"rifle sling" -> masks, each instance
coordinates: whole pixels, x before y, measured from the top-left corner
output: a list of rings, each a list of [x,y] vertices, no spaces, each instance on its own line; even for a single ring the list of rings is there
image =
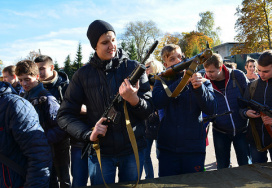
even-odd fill
[[[257,132],[255,123],[254,119],[250,118],[250,122],[252,133],[256,146],[256,147],[259,152],[263,152],[267,150],[268,149],[272,148],[272,143],[267,146],[263,148],[262,147],[260,138],[258,132]]]
[[[126,127],[128,132],[129,137],[133,150],[136,162],[138,175],[138,179],[136,184],[132,187],[136,187],[138,184],[140,177],[140,166],[138,150],[136,139],[130,122],[128,113],[126,103],[126,101],[124,101],[124,111],[126,123]],[[101,172],[103,181],[105,186],[106,187],[108,188],[109,187],[105,181],[103,174],[101,162],[101,156],[100,151],[99,138],[98,140],[94,142],[93,147],[95,149],[97,156],[100,167]]]
[[[155,79],[160,80],[168,97],[177,97],[182,91],[186,85],[189,79],[194,73],[196,69],[197,66],[199,65],[197,61],[195,60],[193,60],[193,61],[189,67],[186,71],[182,79],[178,85],[173,92],[173,94],[170,90],[167,85],[162,79],[162,78],[157,75],[155,75]]]
[[[24,168],[23,170],[23,167],[18,164],[4,155],[0,153],[0,161],[5,165],[11,169],[15,172],[19,174],[24,180],[26,177],[26,172]]]

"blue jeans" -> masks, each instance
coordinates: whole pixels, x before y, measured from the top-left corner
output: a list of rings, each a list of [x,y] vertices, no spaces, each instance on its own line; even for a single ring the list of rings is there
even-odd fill
[[[71,150],[71,174],[73,178],[72,185],[72,187],[76,187],[87,186],[88,178],[88,158],[87,154],[82,160],[81,157],[81,152],[82,148],[80,147],[73,147],[72,145]]]
[[[239,166],[244,165],[251,164],[250,156],[249,151],[249,145],[247,142],[245,133],[241,133],[234,136],[232,135],[222,133],[213,129],[213,136],[215,152],[217,163],[217,169],[228,168],[230,165],[230,158],[231,144],[232,142],[236,153],[237,163],[238,161]]]
[[[106,183],[109,184],[115,183],[116,169],[116,167],[118,167],[119,175],[118,173],[119,182],[133,181],[137,181],[138,177],[137,167],[134,154],[133,153],[128,155],[117,157],[101,157],[102,168],[103,172],[103,176],[105,180]],[[105,184],[104,183],[102,177],[100,168],[98,160],[96,156],[90,154],[89,159],[89,172],[92,186],[93,185]],[[141,177],[142,172],[143,168],[144,156],[144,151],[142,150],[137,153],[139,153],[140,167],[140,175],[139,180]]]
[[[147,137],[146,142],[147,142],[147,146],[144,150],[144,165],[145,175],[146,173],[145,179],[152,178],[154,178],[154,172],[152,163],[150,155],[151,154],[151,150],[153,142],[153,139],[148,139]]]
[[[272,158],[272,148],[267,150],[263,152],[259,152],[254,144],[250,144],[250,151],[252,159],[252,163],[266,163],[268,160],[267,155],[269,150],[270,158],[271,160]]]
[[[159,150],[158,161],[159,159],[159,177],[169,176],[182,174],[198,172],[202,172],[204,171],[205,153],[176,153],[168,151],[163,150]]]

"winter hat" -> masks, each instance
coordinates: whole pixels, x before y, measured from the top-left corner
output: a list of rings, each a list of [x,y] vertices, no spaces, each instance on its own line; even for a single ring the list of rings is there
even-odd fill
[[[93,49],[95,49],[97,45],[97,43],[101,35],[109,31],[113,31],[115,34],[114,28],[108,23],[102,20],[95,20],[90,24],[88,29],[87,32],[87,36],[90,42]]]

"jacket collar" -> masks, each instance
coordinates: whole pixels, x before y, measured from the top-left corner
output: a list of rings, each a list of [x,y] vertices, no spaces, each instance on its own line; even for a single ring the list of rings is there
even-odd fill
[[[222,67],[222,71],[224,71],[225,77],[225,88],[229,80],[231,71],[232,71],[234,70],[229,70],[223,63]],[[210,78],[206,75],[208,74],[205,74],[205,78],[209,79],[211,83],[212,83],[213,88],[218,91],[219,91],[219,90],[216,85],[215,85],[213,80],[210,80]]]
[[[25,92],[24,97],[25,98],[29,100],[34,98],[38,97],[40,93],[44,88],[42,83],[40,83],[35,87],[30,90],[31,91]]]

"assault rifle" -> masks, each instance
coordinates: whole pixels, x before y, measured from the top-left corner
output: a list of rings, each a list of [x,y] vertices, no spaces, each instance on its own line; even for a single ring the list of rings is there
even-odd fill
[[[238,98],[238,104],[243,108],[248,107],[257,112],[258,113],[266,115],[270,117],[272,117],[272,110],[269,106],[265,105],[262,104],[257,102],[258,101],[251,100],[253,99],[247,100],[242,98]]]
[[[189,59],[185,59],[177,64],[173,65],[157,75],[166,79],[171,79],[175,78],[176,75],[180,72],[188,68],[192,63],[193,62],[197,62],[199,66],[200,65],[203,64],[205,61],[211,57],[213,53],[212,52],[210,48],[208,42],[206,45],[206,49],[201,53]],[[149,79],[153,79],[155,78],[149,77]],[[195,71],[194,69],[193,71]]]
[[[241,107],[243,108],[248,107],[253,110],[262,115],[266,115],[272,118],[272,110],[269,106],[265,105],[264,105],[253,100],[252,99],[248,100],[242,98],[238,98],[238,102]],[[272,139],[272,127],[268,125],[264,124],[266,129]]]
[[[210,121],[212,121],[217,117],[218,117],[231,114],[232,113],[234,112],[232,111],[227,111],[221,114],[214,114],[210,116],[208,116],[203,118],[203,122],[206,123]]]
[[[120,103],[122,100],[122,98],[118,92],[108,107],[107,107],[102,116],[103,117],[107,118],[108,119],[101,124],[105,125],[118,124],[120,121],[121,113],[116,110],[115,110],[114,106],[116,103]],[[151,47],[144,58],[141,63],[138,64],[138,65],[132,72],[128,78],[129,82],[130,80],[131,85],[135,86],[137,82],[145,71],[146,69],[145,65],[144,64],[145,62],[153,52],[157,46],[158,45],[158,41],[155,41],[155,42]],[[91,148],[91,142],[88,142],[84,147],[82,150],[82,153],[81,158],[83,158],[84,157],[86,153],[88,153]],[[102,137],[101,135],[98,135],[98,139]]]

